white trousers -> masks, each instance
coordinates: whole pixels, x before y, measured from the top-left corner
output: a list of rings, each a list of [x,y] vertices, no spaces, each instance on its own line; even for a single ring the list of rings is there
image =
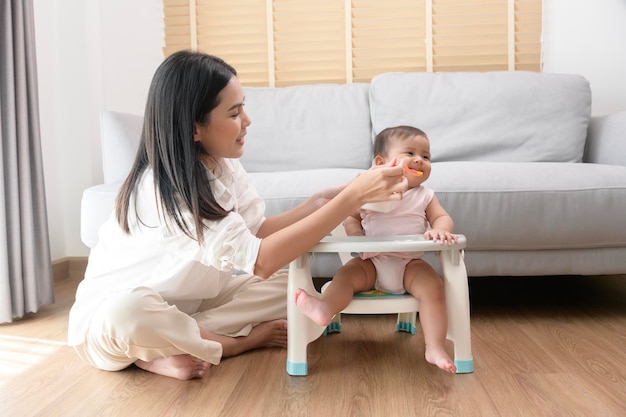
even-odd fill
[[[287,270],[281,270],[266,280],[255,276],[245,275],[233,276],[226,288],[216,297],[202,302],[197,313],[190,315],[167,303],[158,293],[147,287],[140,287],[117,293],[104,300],[92,317],[84,343],[75,347],[79,356],[96,368],[109,371],[123,370],[138,359],[146,361],[181,354],[189,354],[216,365],[222,357],[222,346],[218,342],[206,340],[200,337],[200,327],[214,333],[229,336],[247,336],[255,325],[263,322],[287,317]]]

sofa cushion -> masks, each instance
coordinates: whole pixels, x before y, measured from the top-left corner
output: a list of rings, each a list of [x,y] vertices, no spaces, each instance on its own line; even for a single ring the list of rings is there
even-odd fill
[[[433,164],[431,176],[426,184],[435,190],[440,201],[455,221],[455,231],[466,236],[469,250],[523,251],[530,250],[557,250],[626,247],[626,241],[626,167],[622,166],[578,163],[519,163],[477,162],[443,162]]]
[[[581,162],[590,118],[591,96],[589,84],[583,76],[538,73],[518,71],[513,72],[465,73],[388,73],[379,75],[372,80],[370,91],[370,108],[374,134],[389,126],[405,124],[423,129],[430,136],[433,161],[456,161],[461,160],[531,162]]]
[[[327,168],[351,168],[362,169],[370,166],[372,157],[370,143],[372,135],[369,115],[368,84],[348,84],[346,85],[308,85],[280,88],[244,87],[245,109],[253,122],[248,128],[244,155],[240,160],[248,172],[261,172],[288,171]]]

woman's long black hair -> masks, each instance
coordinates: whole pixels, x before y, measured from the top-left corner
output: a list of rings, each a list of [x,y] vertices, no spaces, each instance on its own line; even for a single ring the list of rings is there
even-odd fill
[[[148,94],[140,143],[131,171],[122,186],[116,200],[116,218],[123,231],[130,234],[129,216],[130,203],[144,172],[150,167],[154,173],[155,193],[160,200],[160,208],[165,216],[173,219],[176,226],[189,236],[201,242],[204,229],[203,220],[218,220],[229,214],[216,201],[201,158],[206,155],[200,144],[194,141],[194,123],[209,124],[209,113],[219,104],[220,98],[219,94],[236,74],[235,69],[217,57],[194,51],[180,51],[169,56],[156,70]],[[192,213],[196,234],[192,232],[182,213],[187,210]]]

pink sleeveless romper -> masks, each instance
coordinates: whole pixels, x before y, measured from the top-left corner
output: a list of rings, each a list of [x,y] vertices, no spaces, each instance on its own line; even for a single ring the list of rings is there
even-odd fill
[[[423,186],[419,186],[406,191],[399,205],[394,209],[386,213],[372,212],[362,213],[362,225],[366,236],[388,236],[411,235],[421,235],[430,228],[426,216],[426,208],[434,196],[434,190]],[[406,292],[403,285],[403,278],[406,265],[413,259],[419,259],[423,256],[423,252],[395,252],[389,253],[365,252],[360,254],[362,259],[371,259],[376,269],[377,273],[375,288],[381,291],[396,294],[401,294]]]

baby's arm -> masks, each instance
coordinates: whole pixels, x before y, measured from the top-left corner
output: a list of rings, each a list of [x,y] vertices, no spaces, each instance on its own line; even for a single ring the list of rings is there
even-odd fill
[[[438,240],[443,244],[447,242],[449,246],[454,242],[458,242],[457,236],[453,234],[454,226],[454,221],[440,203],[437,197],[434,195],[432,200],[426,208],[426,217],[431,227],[431,229],[425,232],[424,235],[425,239]]]
[[[343,224],[347,235],[350,236],[363,236],[364,234],[359,213],[356,213],[348,217],[347,217]]]

